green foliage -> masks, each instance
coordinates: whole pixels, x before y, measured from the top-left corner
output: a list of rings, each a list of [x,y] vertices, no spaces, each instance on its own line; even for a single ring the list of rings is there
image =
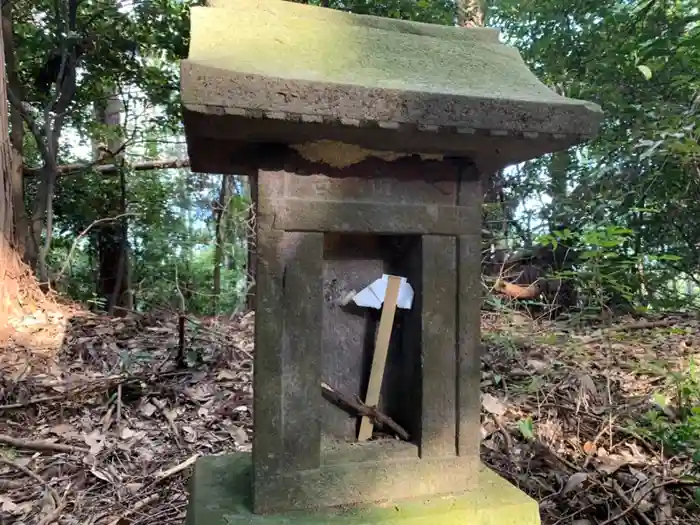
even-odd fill
[[[520,346],[516,340],[514,339],[512,334],[503,332],[485,332],[482,337],[482,341],[489,347],[500,349],[504,351],[507,356],[514,357],[519,354]]]
[[[668,454],[685,454],[691,456],[696,466],[700,465],[700,373],[695,362],[691,361],[689,367],[681,372],[673,371],[666,371],[667,390],[671,392],[671,403],[663,392],[659,391],[654,397],[654,401],[657,408],[647,412],[641,422],[630,422],[629,426],[635,432],[647,438],[661,443],[665,448]]]
[[[531,417],[523,419],[518,422],[518,428],[523,438],[527,441],[531,441],[535,440],[535,434],[534,425]]]
[[[549,235],[545,242],[571,241],[585,248],[576,269],[566,275],[579,281],[588,308],[595,311],[612,302],[628,303],[636,309],[660,309],[692,304],[700,287],[700,223],[694,219],[700,212],[700,98],[700,17],[695,2],[627,1],[496,0],[488,3],[488,24],[502,29],[505,40],[519,48],[529,66],[544,82],[565,95],[599,102],[607,115],[599,138],[593,143],[505,169],[498,177],[499,202],[487,202],[487,215],[509,235],[511,244],[532,243],[540,228],[564,218],[574,229]],[[58,161],[62,163],[88,161],[90,141],[127,140],[127,162],[184,157],[178,83],[178,60],[187,55],[190,7],[204,2],[163,0],[135,3],[129,10],[111,0],[80,3],[75,31],[95,45],[81,57],[77,92],[69,109]],[[132,282],[138,308],[177,304],[179,292],[186,292],[188,308],[201,313],[233,310],[242,301],[248,197],[244,189],[234,193],[225,216],[224,263],[221,280],[222,300],[214,307],[214,207],[221,177],[192,175],[186,170],[134,170],[126,166],[126,189]],[[88,170],[60,178],[54,201],[55,236],[49,262],[54,273],[62,274],[60,288],[79,300],[96,301],[98,222],[117,215],[118,178]],[[14,42],[22,95],[40,114],[46,101],[36,90],[34,79],[49,55],[72,37],[65,23],[66,3],[41,1],[14,3]],[[453,0],[328,0],[308,3],[365,14],[443,24],[455,24],[457,7]],[[125,104],[124,126],[113,130],[96,120],[93,109],[116,91]],[[25,139],[25,164],[33,167],[41,162],[30,133]],[[25,198],[30,210],[36,197],[36,179],[27,179]]]
[[[665,284],[681,275],[695,281],[700,256],[696,247],[700,234],[695,217],[699,213],[697,194],[699,104],[696,97],[700,89],[700,17],[695,2],[681,1],[670,3],[658,1],[620,2],[616,0],[578,2],[564,6],[559,0],[533,1],[502,0],[494,3],[489,10],[490,19],[504,30],[508,40],[518,46],[529,65],[546,83],[571,97],[590,99],[602,105],[606,117],[599,140],[576,150],[567,174],[568,188],[563,210],[571,223],[581,227],[594,228],[602,224],[613,224],[633,231],[627,247],[638,257],[656,257],[646,276],[649,288],[654,294],[664,295],[670,291]],[[521,167],[518,177],[526,183],[507,187],[509,198],[518,201],[547,191],[546,158]],[[543,207],[542,218],[548,220],[554,210]],[[662,259],[668,252],[677,255],[677,260]]]
[[[633,249],[634,239],[634,232],[628,228],[612,225],[598,225],[574,232],[568,228],[537,237],[536,242],[554,249],[561,243],[573,247],[576,253],[576,261],[572,269],[556,273],[552,277],[573,280],[583,299],[583,315],[590,314],[597,318],[605,310],[627,311],[636,306],[636,310],[658,309],[666,305],[656,300],[656,296],[648,293],[649,284],[646,275],[669,261],[677,261],[679,257],[669,254],[658,255],[638,253]],[[650,272],[645,272],[644,268],[649,268]]]
[[[325,4],[331,8],[361,14],[380,16],[397,19],[409,20],[444,25],[449,25],[454,22],[456,12],[455,3],[450,0],[385,0],[381,1],[365,0],[330,0]],[[320,6],[323,2],[316,0],[307,2],[299,2]]]

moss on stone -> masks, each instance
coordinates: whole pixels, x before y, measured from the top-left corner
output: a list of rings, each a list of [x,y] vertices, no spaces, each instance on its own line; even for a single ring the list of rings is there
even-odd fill
[[[252,464],[249,453],[239,453],[230,455],[205,457],[198,460],[190,484],[190,503],[187,516],[187,525],[296,525],[367,525],[375,523],[389,525],[432,525],[436,523],[443,525],[540,525],[539,510],[537,503],[489,469],[483,466],[480,472],[478,489],[450,497],[402,500],[381,503],[374,506],[357,506],[321,509],[312,511],[297,511],[274,515],[255,515],[251,513],[250,488]]]
[[[305,159],[311,162],[323,163],[334,168],[344,168],[363,161],[371,157],[377,158],[388,162],[392,162],[411,155],[411,153],[372,150],[361,147],[357,145],[327,140],[321,140],[290,146]],[[418,154],[422,160],[443,160],[444,155],[438,154]]]
[[[290,79],[354,85],[370,88],[503,99],[579,104],[583,102],[561,97],[541,83],[525,64],[516,49],[500,44],[496,29],[467,29],[359,15],[277,0],[218,0],[210,3],[217,7],[193,7],[190,51],[188,61],[220,69],[222,77],[229,71]]]

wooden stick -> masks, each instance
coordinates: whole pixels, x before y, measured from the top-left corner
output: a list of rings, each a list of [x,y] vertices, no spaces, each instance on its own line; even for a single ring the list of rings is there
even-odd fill
[[[73,453],[86,453],[90,451],[87,448],[44,441],[28,441],[23,439],[15,438],[0,433],[0,443],[5,444],[20,449],[33,450],[43,452],[52,451],[50,452]]]
[[[400,277],[389,275],[386,292],[383,303],[381,316],[375,346],[365,404],[366,406],[375,408],[378,404],[392,329],[401,281]],[[373,422],[368,416],[362,416],[358,437],[358,441],[365,441],[372,436]]]
[[[387,415],[375,409],[366,406],[358,400],[353,400],[337,391],[327,384],[322,382],[321,384],[322,390],[322,394],[332,403],[337,406],[343,405],[351,410],[358,416],[367,416],[373,419],[377,423],[386,427],[392,430],[405,441],[409,440],[410,436],[406,430]]]
[[[193,465],[200,456],[199,454],[194,454],[183,462],[165,471],[160,471],[154,475],[159,482],[188,468],[189,466]]]

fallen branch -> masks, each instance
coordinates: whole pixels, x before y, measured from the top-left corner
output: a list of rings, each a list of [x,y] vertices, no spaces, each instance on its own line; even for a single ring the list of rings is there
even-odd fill
[[[144,486],[140,488],[139,492],[145,492],[152,489],[155,486],[174,475],[183,471],[193,465],[200,456],[199,454],[194,454],[186,460],[164,471],[158,471],[153,475],[154,479]],[[139,500],[132,508],[128,510],[117,519],[110,522],[109,525],[116,525],[128,516],[128,515],[144,506],[157,500],[160,494],[156,493]]]
[[[696,486],[698,484],[693,482],[686,483],[679,480],[674,479],[672,480],[668,480],[651,486],[640,493],[636,499],[632,501],[628,498],[622,498],[626,501],[629,501],[628,507],[616,515],[600,523],[599,525],[610,525],[620,520],[637,509],[639,504],[649,495],[656,490],[667,486],[678,485]]]
[[[1,455],[0,456],[0,462],[17,470],[32,478],[46,488],[53,500],[56,508],[60,507],[60,500],[57,492],[50,486],[49,482],[28,468],[13,461]]]
[[[203,323],[199,320],[193,317],[186,317],[187,321],[193,324],[203,331],[210,333],[220,338],[226,338],[227,336],[217,331],[213,328]],[[253,360],[253,355],[249,352],[241,348],[237,347],[233,349],[234,351],[241,354],[248,359]]]
[[[117,525],[121,523],[125,522],[127,517],[135,512],[137,512],[145,507],[150,504],[155,502],[160,498],[160,494],[154,493],[136,502],[131,508],[126,511],[119,517],[109,522],[109,525]]]
[[[322,393],[330,402],[336,405],[343,405],[350,409],[359,415],[371,418],[377,423],[389,428],[404,440],[408,441],[410,437],[407,431],[392,419],[388,416],[379,411],[374,407],[369,407],[358,401],[353,400],[336,391],[326,383],[321,383]]]
[[[664,327],[668,327],[676,325],[679,322],[674,320],[668,319],[652,321],[642,321],[626,325],[621,325],[609,328],[609,331],[615,332],[624,331],[640,330],[647,329]]]
[[[156,481],[159,482],[164,480],[171,476],[180,472],[186,469],[190,466],[194,464],[199,457],[199,454],[195,454],[183,462],[165,471],[162,471],[155,474]]]
[[[89,170],[95,171],[102,174],[110,174],[117,173],[121,167],[119,164],[109,164],[81,163],[74,163],[58,166],[58,176],[66,176],[79,174]],[[128,169],[135,171],[144,171],[164,169],[175,169],[189,167],[190,165],[189,159],[169,159],[163,160],[145,161],[131,164],[127,164]],[[25,167],[23,171],[24,177],[35,177],[40,175],[42,169]]]
[[[169,417],[167,412],[165,403],[159,403],[154,400],[154,404],[159,410],[166,421],[173,435],[173,438],[178,449],[182,450],[184,447],[181,441],[180,435],[177,427],[175,424],[174,420]]]
[[[665,320],[649,321],[642,321],[625,325],[614,326],[606,328],[601,334],[587,338],[585,342],[590,343],[597,342],[605,339],[605,338],[617,333],[629,331],[668,327],[675,326],[678,322],[670,319],[663,319]]]
[[[510,434],[508,430],[499,416],[495,414],[491,414],[494,421],[498,429],[501,433],[503,437],[506,450],[506,454],[510,454],[513,448],[512,440]]]
[[[614,480],[612,480],[613,487],[618,496],[629,506],[627,507],[634,509],[634,510],[638,517],[645,525],[655,525],[638,507],[639,503],[641,503],[641,499],[636,503],[631,500],[625,493],[621,486]]]
[[[63,496],[60,501],[57,505],[53,512],[46,516],[40,521],[38,525],[49,525],[54,522],[58,520],[61,516],[64,510],[67,505],[68,499],[68,493],[71,487],[71,483],[68,483],[68,485],[64,491]]]
[[[12,480],[6,480],[0,479],[0,488],[10,490],[18,489],[22,488],[26,486],[26,483],[18,481]]]
[[[97,379],[81,382],[65,382],[46,385],[55,388],[62,388],[66,391],[58,395],[38,397],[19,403],[4,405],[0,405],[0,412],[3,410],[12,410],[43,403],[70,400],[74,402],[77,395],[86,396],[90,394],[94,395],[119,386],[120,385],[130,385],[144,383],[148,385],[160,385],[163,378],[182,376],[192,373],[188,371],[170,371],[168,372],[154,372],[141,374],[127,375],[115,375]]]
[[[86,448],[44,441],[28,441],[11,437],[6,435],[0,434],[0,443],[6,444],[19,449],[32,450],[44,452],[50,451],[68,453],[86,453],[90,451]]]
[[[55,510],[41,520],[37,525],[49,525],[54,522],[58,520],[58,518],[62,515],[63,511],[67,505],[67,501],[64,499],[55,509]]]
[[[20,408],[24,408],[30,406],[47,402],[59,401],[64,399],[67,396],[65,395],[44,396],[35,398],[19,403],[10,404],[4,405],[0,405],[0,411],[5,410],[11,410]]]

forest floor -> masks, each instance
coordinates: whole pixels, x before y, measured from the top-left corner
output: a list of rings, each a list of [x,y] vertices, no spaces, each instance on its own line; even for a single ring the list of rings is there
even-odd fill
[[[187,320],[188,356],[197,363],[184,372],[176,370],[173,357],[178,346],[177,317],[167,313],[115,318],[75,313],[68,319],[27,318],[18,328],[14,344],[0,354],[0,524],[183,524],[187,501],[186,482],[196,457],[251,448],[253,313],[230,320]],[[680,391],[687,394],[700,384],[689,365],[700,351],[700,318],[680,314],[647,321],[622,320],[611,326],[575,331],[561,324],[535,324],[519,314],[482,313],[483,344],[482,373],[482,460],[539,502],[544,525],[700,523],[691,452],[668,453],[652,437],[663,431],[668,438],[693,435],[670,423],[679,415],[661,400],[665,393],[670,401]],[[656,434],[648,434],[641,424],[661,405],[667,416],[656,419]]]

